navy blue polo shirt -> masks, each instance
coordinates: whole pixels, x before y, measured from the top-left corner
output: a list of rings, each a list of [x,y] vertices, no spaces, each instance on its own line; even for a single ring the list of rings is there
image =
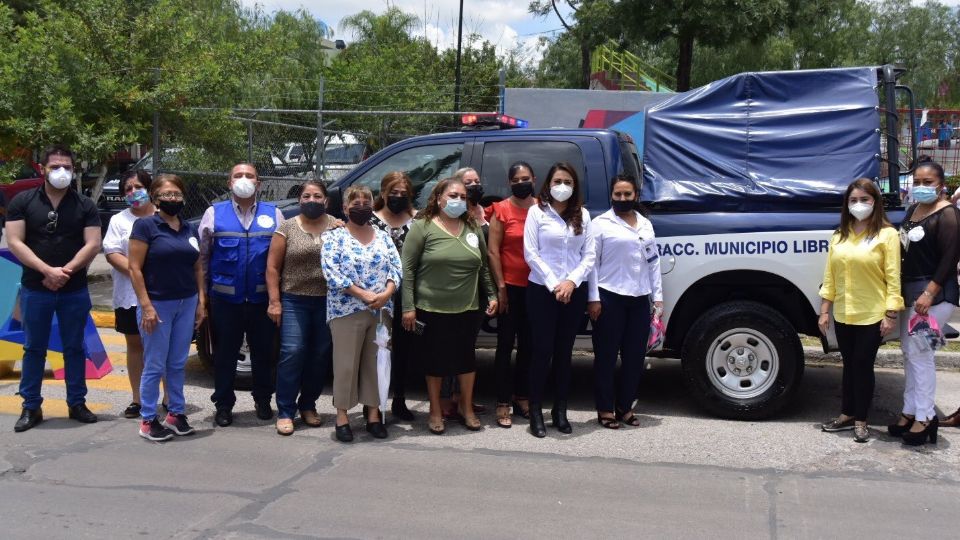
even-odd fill
[[[130,238],[146,243],[148,248],[143,268],[144,280],[149,297],[153,300],[174,300],[188,298],[198,293],[194,266],[200,255],[198,233],[191,225],[181,219],[179,232],[174,230],[158,215],[138,219],[134,224]]]

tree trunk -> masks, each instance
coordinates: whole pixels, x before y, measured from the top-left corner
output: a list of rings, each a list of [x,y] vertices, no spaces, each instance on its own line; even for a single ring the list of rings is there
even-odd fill
[[[590,89],[591,63],[591,49],[582,41],[580,45],[581,59],[581,66],[580,87],[583,89]]]
[[[693,57],[694,39],[694,35],[681,35],[678,39],[679,50],[676,76],[677,86],[676,91],[686,91],[690,89],[690,77]]]

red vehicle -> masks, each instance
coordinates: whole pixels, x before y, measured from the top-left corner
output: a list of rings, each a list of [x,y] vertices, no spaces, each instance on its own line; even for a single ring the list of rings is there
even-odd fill
[[[15,195],[23,191],[42,185],[44,180],[40,166],[32,161],[24,161],[19,170],[15,172],[12,182],[5,182],[9,179],[0,179],[0,193],[3,193],[4,197],[7,202],[11,201]],[[0,166],[5,162],[0,160]]]

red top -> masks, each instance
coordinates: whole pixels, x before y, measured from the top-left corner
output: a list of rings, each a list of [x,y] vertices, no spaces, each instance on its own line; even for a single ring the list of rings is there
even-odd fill
[[[528,213],[528,209],[516,207],[508,198],[492,205],[494,217],[503,224],[504,231],[500,249],[501,265],[505,284],[527,287],[530,270],[525,260],[523,250],[523,241],[525,221]]]

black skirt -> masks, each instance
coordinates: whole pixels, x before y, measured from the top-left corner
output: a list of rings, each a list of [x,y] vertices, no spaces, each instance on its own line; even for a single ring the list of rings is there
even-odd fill
[[[422,335],[417,336],[414,356],[420,359],[425,375],[439,377],[451,376],[476,371],[476,362],[475,345],[481,314],[477,310],[453,314],[439,313],[416,309],[417,319],[425,324]]]

